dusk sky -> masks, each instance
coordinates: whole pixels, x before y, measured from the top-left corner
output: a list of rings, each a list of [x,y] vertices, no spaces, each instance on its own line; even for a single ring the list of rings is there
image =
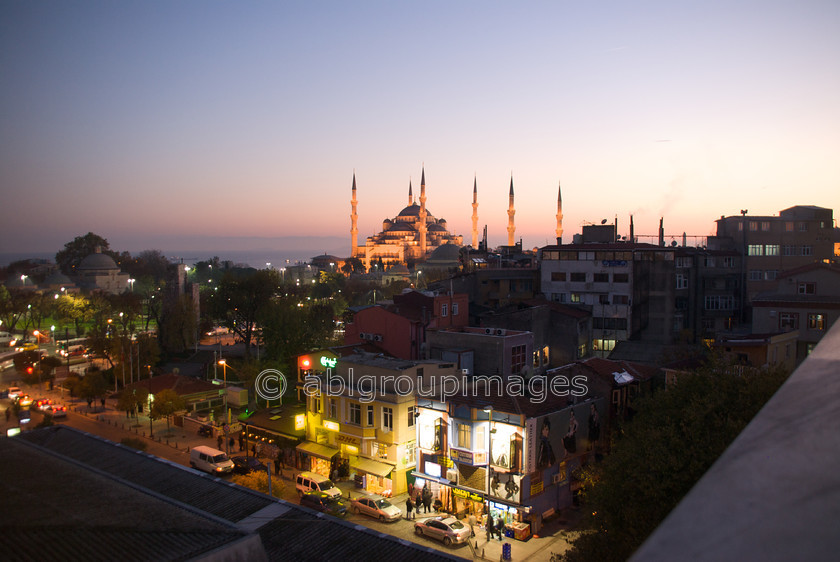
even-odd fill
[[[88,230],[106,237],[115,251],[249,249],[253,241],[237,237],[335,236],[345,238],[343,257],[349,254],[350,198],[354,169],[357,179],[360,244],[406,205],[410,179],[418,196],[421,170],[425,163],[428,210],[470,241],[473,179],[478,179],[479,224],[488,226],[490,245],[506,244],[508,190],[512,173],[516,197],[516,237],[528,248],[553,243],[558,182],[563,190],[565,242],[585,224],[618,217],[620,234],[626,234],[633,213],[636,234],[655,234],[664,215],[666,236],[709,235],[720,215],[772,215],[797,204],[840,209],[840,12],[838,0],[457,2],[195,1],[3,1],[0,5],[0,183],[3,207],[0,252],[52,252]]]

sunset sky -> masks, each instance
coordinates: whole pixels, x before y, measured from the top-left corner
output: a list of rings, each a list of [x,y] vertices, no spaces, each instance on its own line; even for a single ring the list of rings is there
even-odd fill
[[[376,232],[406,205],[410,179],[418,196],[421,170],[425,164],[428,210],[469,242],[473,179],[478,178],[479,224],[488,226],[490,245],[506,244],[508,190],[512,173],[516,196],[516,236],[527,248],[553,243],[558,182],[563,188],[565,241],[585,223],[617,218],[623,235],[633,213],[637,234],[655,234],[664,215],[666,236],[711,234],[720,215],[771,215],[796,204],[840,208],[840,4],[837,0],[460,2],[328,1],[5,1],[0,4],[0,182],[2,197],[0,252],[53,251],[90,230],[107,238],[114,250],[181,249],[212,251],[224,245],[248,250],[254,237],[344,236],[349,255],[350,193],[354,169],[358,187],[360,240]]]

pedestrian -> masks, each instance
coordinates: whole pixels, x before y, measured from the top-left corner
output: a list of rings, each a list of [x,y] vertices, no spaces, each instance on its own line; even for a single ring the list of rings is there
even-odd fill
[[[504,540],[503,539],[503,532],[505,524],[501,517],[499,517],[496,522],[495,527],[496,532],[500,541]]]
[[[494,521],[492,516],[488,514],[486,520],[485,526],[487,541],[488,543],[492,539],[495,533]]]
[[[275,459],[274,462],[274,470],[275,476],[279,476],[280,472],[280,463],[279,459]]]
[[[9,422],[11,414],[10,409],[11,408],[7,408],[5,411],[5,413],[6,421]]]
[[[223,437],[221,434],[217,436],[217,447],[220,451],[221,450],[223,442]]]
[[[239,452],[242,452],[244,449],[244,442],[242,433],[240,433],[239,438]]]
[[[422,500],[424,508],[424,513],[428,513],[431,510],[432,496],[431,490],[427,482],[423,487],[422,494]]]
[[[406,517],[407,521],[412,519],[412,513],[414,506],[412,499],[410,495],[408,495],[406,502],[406,509],[407,513]]]
[[[260,442],[256,443],[255,453],[255,457],[259,457],[262,451],[262,443],[258,443]]]
[[[474,513],[470,513],[469,518],[468,516],[468,521],[470,528],[471,533],[470,537],[475,537],[475,529],[474,529],[477,522],[477,520]]]
[[[255,458],[256,456],[256,444],[252,444],[251,449],[252,454]]]
[[[234,447],[235,441],[233,436],[230,436],[229,441],[229,447],[230,451],[233,451]]]

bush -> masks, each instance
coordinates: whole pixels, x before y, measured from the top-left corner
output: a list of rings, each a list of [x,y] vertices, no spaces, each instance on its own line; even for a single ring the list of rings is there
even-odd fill
[[[125,446],[135,449],[139,451],[145,452],[147,447],[147,443],[143,440],[139,438],[133,437],[126,437],[121,439],[120,443]]]

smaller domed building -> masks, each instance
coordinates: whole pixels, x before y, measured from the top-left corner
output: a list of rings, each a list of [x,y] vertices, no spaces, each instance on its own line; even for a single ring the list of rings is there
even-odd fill
[[[129,275],[123,272],[111,257],[102,253],[99,247],[95,252],[84,258],[76,268],[77,285],[82,289],[89,291],[100,291],[112,294],[120,294],[129,289],[128,283]]]

